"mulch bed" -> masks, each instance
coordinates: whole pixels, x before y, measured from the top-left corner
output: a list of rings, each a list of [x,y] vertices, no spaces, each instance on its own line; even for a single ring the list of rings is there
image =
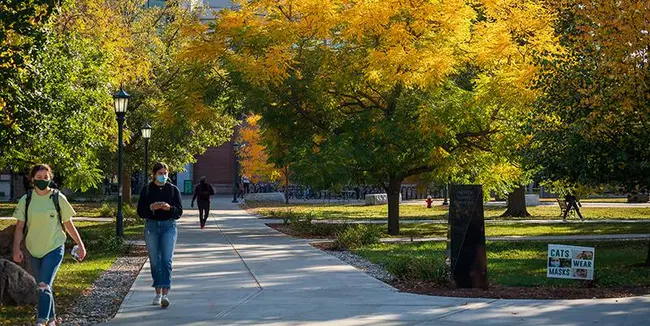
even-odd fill
[[[395,281],[388,283],[402,292],[439,296],[456,297],[486,298],[507,299],[581,299],[604,298],[619,298],[645,295],[650,293],[650,287],[636,287],[625,288],[621,287],[613,288],[601,288],[597,287],[589,288],[555,287],[515,287],[496,285],[491,285],[488,290],[476,289],[453,289],[439,284],[427,282],[415,282]]]

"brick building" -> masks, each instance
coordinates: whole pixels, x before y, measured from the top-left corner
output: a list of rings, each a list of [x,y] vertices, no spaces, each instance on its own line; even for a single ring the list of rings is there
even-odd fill
[[[176,179],[177,185],[182,192],[187,194],[191,193],[193,186],[197,184],[202,176],[206,176],[207,182],[214,186],[216,194],[232,194],[234,174],[234,161],[233,140],[218,147],[211,147],[207,149],[205,153],[196,157],[196,163],[186,165],[184,172],[178,173]],[[188,4],[193,7],[202,6],[207,10],[205,15],[201,17],[201,20],[207,23],[213,20],[216,12],[225,8],[231,8],[233,4],[231,0],[188,0]],[[156,2],[156,5],[164,4],[164,1],[152,1],[152,3]]]

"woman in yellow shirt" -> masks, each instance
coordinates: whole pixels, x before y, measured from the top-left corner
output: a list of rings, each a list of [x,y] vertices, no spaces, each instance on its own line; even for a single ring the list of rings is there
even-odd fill
[[[32,167],[30,174],[30,179],[34,186],[28,205],[27,201],[28,195],[23,196],[20,200],[14,213],[17,223],[14,237],[13,252],[13,259],[18,263],[22,262],[24,258],[20,246],[26,231],[25,241],[27,249],[32,257],[31,264],[35,274],[39,292],[39,302],[37,320],[37,325],[56,325],[55,303],[52,293],[52,284],[63,259],[66,236],[65,231],[72,237],[79,247],[78,256],[79,260],[83,260],[86,255],[86,250],[77,230],[71,220],[76,213],[63,194],[54,195],[56,190],[50,188],[53,176],[52,169],[47,165],[42,164]],[[58,209],[53,200],[58,200]]]

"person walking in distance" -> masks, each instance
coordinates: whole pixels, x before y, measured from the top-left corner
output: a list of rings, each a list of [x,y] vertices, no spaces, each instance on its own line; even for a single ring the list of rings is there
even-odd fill
[[[153,181],[144,187],[140,194],[137,211],[139,216],[146,220],[144,233],[149,258],[155,293],[153,304],[166,308],[170,305],[168,294],[171,287],[172,265],[173,255],[177,238],[177,221],[183,213],[180,191],[176,186],[168,182],[169,171],[165,163],[159,162],[153,165]]]
[[[244,196],[249,193],[250,189],[250,185],[251,183],[250,179],[246,176],[244,176],[246,175],[242,176],[242,180],[243,186]]]
[[[13,260],[17,263],[21,263],[25,257],[20,248],[24,238],[29,255],[39,293],[36,325],[56,325],[55,301],[52,289],[55,278],[63,259],[65,249],[66,233],[70,235],[78,247],[78,261],[83,260],[86,256],[86,250],[83,242],[71,219],[76,213],[64,195],[52,187],[53,172],[50,166],[45,164],[40,164],[33,167],[29,175],[29,179],[34,188],[28,190],[27,194],[20,199],[13,215],[17,220],[13,245]]]
[[[199,183],[194,190],[194,195],[191,203],[191,207],[194,208],[194,203],[198,198],[197,204],[198,204],[200,224],[201,229],[204,229],[208,218],[210,206],[210,197],[214,194],[214,190],[212,186],[206,182],[206,177],[202,176]]]
[[[567,209],[564,213],[563,220],[563,222],[566,222],[566,219],[567,215],[571,209],[574,209],[580,218],[581,221],[584,221],[584,217],[582,216],[580,211],[579,206],[581,207],[581,205],[577,198],[573,193],[569,192],[565,197],[564,200],[566,204]]]

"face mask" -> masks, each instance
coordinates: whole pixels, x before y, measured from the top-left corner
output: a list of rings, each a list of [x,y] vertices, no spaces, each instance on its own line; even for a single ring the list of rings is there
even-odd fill
[[[50,186],[51,182],[51,180],[34,180],[34,184],[38,189],[43,190]]]
[[[157,177],[157,181],[160,183],[166,183],[167,179],[167,176],[165,175],[158,175]]]

